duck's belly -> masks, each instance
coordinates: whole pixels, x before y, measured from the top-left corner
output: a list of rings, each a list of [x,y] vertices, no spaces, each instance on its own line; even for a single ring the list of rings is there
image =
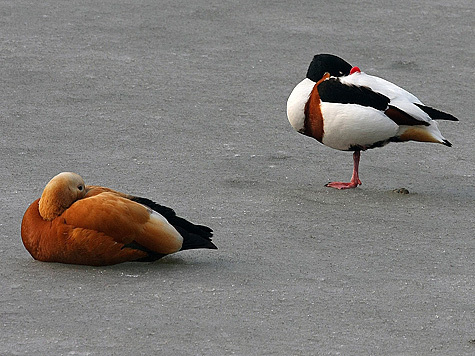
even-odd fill
[[[323,120],[323,134],[322,143],[335,149],[344,150],[352,150],[356,148],[366,149],[372,146],[376,143],[384,144],[384,142],[395,136],[398,132],[399,126],[390,119],[379,110],[369,107],[353,104],[346,104],[322,102],[321,109]]]

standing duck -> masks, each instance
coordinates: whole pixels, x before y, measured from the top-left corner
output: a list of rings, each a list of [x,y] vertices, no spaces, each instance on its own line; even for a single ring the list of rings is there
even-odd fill
[[[166,255],[182,250],[200,248],[217,249],[211,241],[212,231],[209,227],[194,224],[176,215],[172,209],[158,204],[150,200],[118,192],[108,188],[97,186],[87,186],[79,175],[69,172],[63,172],[52,178],[44,189],[41,197],[33,202],[26,211],[22,220],[21,233],[24,246],[34,258],[41,261],[91,265],[110,265],[130,261],[154,261]]]
[[[325,145],[338,150],[353,151],[353,174],[350,182],[329,182],[326,186],[341,189],[354,188],[361,184],[358,174],[358,169],[361,151],[386,145],[390,142],[414,141],[439,143],[450,147],[451,143],[442,136],[435,119],[459,121],[452,115],[424,105],[417,97],[394,84],[381,78],[369,75],[340,58],[330,54],[317,54],[313,59],[308,69],[306,77],[294,88],[287,101],[287,114],[289,121],[296,131],[316,139]]]

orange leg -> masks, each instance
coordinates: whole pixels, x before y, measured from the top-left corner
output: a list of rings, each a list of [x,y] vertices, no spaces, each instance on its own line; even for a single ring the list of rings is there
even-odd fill
[[[343,189],[356,188],[357,186],[362,184],[359,178],[358,173],[359,164],[360,158],[360,151],[358,150],[354,152],[353,157],[354,164],[352,177],[350,182],[349,183],[339,182],[332,182],[328,183],[324,186],[329,187],[330,187],[338,189]]]

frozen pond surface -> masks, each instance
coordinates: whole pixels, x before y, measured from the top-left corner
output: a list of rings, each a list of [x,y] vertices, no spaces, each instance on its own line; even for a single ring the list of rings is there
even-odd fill
[[[1,35],[1,180],[0,355],[471,355],[475,354],[475,252],[475,167],[473,102],[474,90],[474,1],[365,2],[352,4],[346,1],[257,2],[253,1],[35,1],[4,1],[0,7]],[[218,250],[189,251],[170,256],[154,264],[125,264],[102,268],[34,262],[20,242],[20,223],[27,206],[39,196],[48,179],[62,171],[76,171],[90,184],[98,184],[150,198],[175,209],[179,215],[213,227]],[[349,191],[338,191],[323,187],[328,181],[350,179],[352,164],[351,154],[332,150],[295,132],[287,121],[285,109],[289,92],[304,76],[312,56],[323,51],[337,54],[366,72],[386,78],[411,91],[425,103],[458,116],[461,122],[440,122],[440,129],[454,147],[417,143],[395,144],[363,153],[360,168],[362,187]],[[405,187],[410,194],[392,192]]]

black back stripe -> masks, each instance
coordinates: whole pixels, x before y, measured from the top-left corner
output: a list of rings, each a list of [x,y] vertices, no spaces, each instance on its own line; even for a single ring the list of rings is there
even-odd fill
[[[383,111],[387,109],[390,99],[384,95],[373,91],[367,87],[343,84],[338,78],[331,78],[320,83],[318,90],[319,95],[322,102],[326,102],[348,104],[356,104],[377,109]]]

